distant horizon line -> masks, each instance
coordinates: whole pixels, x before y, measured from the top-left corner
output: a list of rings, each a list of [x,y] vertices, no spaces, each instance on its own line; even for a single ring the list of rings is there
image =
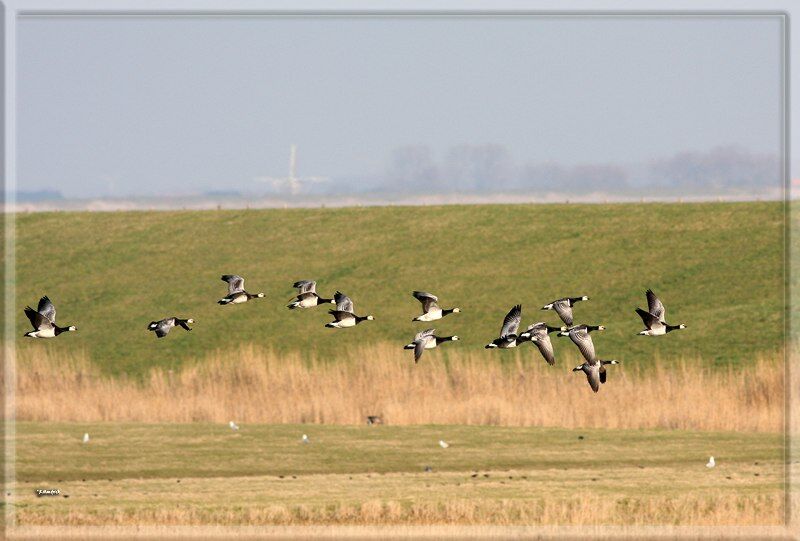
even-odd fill
[[[166,198],[157,196],[128,198],[69,198],[22,202],[4,202],[2,213],[15,213],[71,211],[106,212],[129,211],[224,210],[269,209],[353,208],[364,207],[476,205],[487,204],[629,204],[663,203],[683,204],[720,202],[724,203],[782,201],[794,199],[791,193],[784,194],[782,190],[772,190],[759,196],[752,194],[719,194],[626,196],[598,193],[569,197],[554,193],[539,197],[508,193],[480,194],[377,195],[306,197],[277,197],[263,196],[254,198],[236,197],[183,196]]]

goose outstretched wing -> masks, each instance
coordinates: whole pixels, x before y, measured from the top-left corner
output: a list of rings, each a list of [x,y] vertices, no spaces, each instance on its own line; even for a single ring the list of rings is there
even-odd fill
[[[41,330],[51,328],[53,327],[53,323],[46,317],[37,311],[28,306],[24,310],[25,314],[28,318],[32,325],[35,330]]]
[[[42,315],[48,319],[54,324],[56,320],[56,309],[51,301],[48,296],[44,296],[39,300],[37,311]]]
[[[567,325],[572,325],[574,320],[573,319],[573,312],[568,300],[563,299],[554,303],[553,308],[561,319]]]
[[[298,294],[311,293],[315,293],[316,281],[310,280],[301,280],[294,283],[293,287],[298,289]]]
[[[411,294],[422,303],[423,311],[424,313],[428,313],[432,309],[438,307],[438,297],[429,293],[421,291],[415,291]]]
[[[515,305],[509,312],[504,319],[500,334],[500,337],[504,337],[512,334],[516,335],[521,321],[522,309],[521,305]]]
[[[658,317],[651,313],[647,312],[640,308],[636,308],[636,312],[641,318],[645,326],[648,330],[660,324],[660,321]]]
[[[665,308],[663,304],[660,300],[650,288],[646,292],[648,303],[648,312],[654,316],[660,321],[665,321]]]
[[[229,294],[238,293],[244,291],[244,280],[241,276],[235,275],[222,275],[221,280],[228,283],[228,290]]]
[[[590,364],[594,364],[596,361],[596,357],[595,350],[591,336],[585,327],[580,327],[570,330],[569,335],[570,338],[577,347],[583,356]]]
[[[353,312],[354,308],[353,302],[348,296],[338,291],[334,294],[334,298],[338,311],[349,312]]]

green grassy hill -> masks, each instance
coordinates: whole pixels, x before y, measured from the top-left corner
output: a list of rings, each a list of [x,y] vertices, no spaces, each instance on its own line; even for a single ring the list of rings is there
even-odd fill
[[[440,333],[460,335],[463,341],[449,348],[451,356],[465,348],[480,348],[497,335],[504,315],[515,303],[523,303],[523,324],[541,320],[556,324],[556,313],[538,310],[545,303],[566,295],[588,295],[592,299],[576,306],[576,321],[609,327],[594,340],[600,356],[637,364],[680,355],[702,357],[709,365],[748,362],[758,353],[775,351],[783,339],[783,207],[781,203],[722,203],[714,204],[512,205],[276,210],[24,214],[17,217],[16,327],[19,337],[29,328],[22,309],[47,293],[57,305],[60,324],[75,324],[80,331],[51,341],[18,340],[21,346],[87,352],[110,373],[140,374],[150,366],[174,367],[203,357],[209,351],[253,342],[280,351],[302,351],[345,360],[352,345],[390,340],[400,347],[428,324],[411,322],[421,307],[409,294],[417,288],[438,294],[444,306],[459,306],[464,311],[434,323]],[[373,314],[377,320],[344,330],[324,329],[327,308],[287,311],[293,280],[316,279],[322,296],[341,290],[353,297],[358,314]],[[635,336],[642,326],[633,308],[646,305],[644,291],[650,286],[663,298],[670,323],[686,323],[689,329],[658,338]],[[237,306],[219,306],[215,302],[227,292],[221,273],[241,273],[250,292],[265,291],[268,298]],[[145,330],[149,321],[172,315],[191,317],[197,320],[192,334],[177,329],[161,341]],[[485,351],[487,362],[499,362],[505,352]],[[562,337],[556,347],[573,347]]]

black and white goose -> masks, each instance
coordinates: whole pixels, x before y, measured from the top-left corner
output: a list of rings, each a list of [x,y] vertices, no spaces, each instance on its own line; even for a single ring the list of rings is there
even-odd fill
[[[518,344],[518,339],[517,332],[521,321],[522,311],[521,305],[515,305],[508,313],[505,317],[503,323],[499,337],[485,346],[486,349],[495,348],[500,348],[504,349],[516,347]]]
[[[412,343],[405,345],[404,348],[408,350],[413,349],[415,363],[417,363],[425,349],[433,349],[437,347],[441,344],[450,341],[455,341],[459,340],[459,336],[453,336],[439,337],[434,335],[436,329],[427,329],[416,334],[416,335]]]
[[[29,306],[26,306],[24,311],[34,329],[24,334],[25,337],[40,338],[52,338],[64,332],[76,331],[76,326],[60,327],[56,324],[56,309],[48,296],[43,296],[40,300],[36,311]]]
[[[221,280],[228,283],[228,295],[218,301],[218,304],[222,305],[243,303],[255,298],[262,298],[266,295],[264,293],[250,294],[244,290],[244,280],[241,276],[235,275],[222,275]]]
[[[421,291],[413,291],[411,295],[422,303],[423,314],[412,319],[414,321],[421,321],[426,322],[440,319],[448,314],[460,312],[460,308],[456,307],[451,309],[442,309],[438,303],[438,297],[429,293]]]
[[[591,363],[597,360],[592,339],[589,333],[593,331],[602,331],[606,328],[601,325],[597,326],[591,325],[578,325],[559,332],[558,336],[569,336],[572,341],[578,348],[585,359]]]
[[[559,331],[565,331],[567,327],[552,327],[543,322],[538,322],[529,326],[525,331],[521,333],[517,342],[530,341],[536,345],[543,357],[550,366],[554,365],[555,361],[554,354],[554,350],[548,333]]]
[[[345,328],[352,327],[366,320],[374,320],[373,315],[361,316],[354,315],[354,306],[352,300],[341,292],[337,291],[334,297],[335,302],[337,306],[335,310],[329,310],[329,313],[334,317],[334,321],[326,324],[325,327],[332,328]]]
[[[650,288],[646,292],[648,304],[648,310],[646,311],[640,308],[636,308],[636,312],[642,319],[646,329],[638,333],[638,335],[655,336],[663,335],[671,331],[685,329],[686,324],[672,325],[668,324],[665,320],[665,308],[663,304]]]
[[[298,293],[294,301],[287,305],[287,308],[291,309],[304,308],[309,308],[329,303],[335,304],[335,300],[331,298],[327,299],[320,297],[316,292],[316,281],[308,280],[302,280],[294,283],[293,287],[298,289]]]
[[[153,331],[158,338],[164,338],[174,326],[179,326],[188,331],[192,330],[188,325],[194,323],[194,320],[190,318],[186,319],[182,319],[177,317],[170,317],[157,321],[153,321],[148,324],[147,328],[149,331]]]
[[[615,360],[606,360],[596,359],[592,362],[587,361],[573,369],[573,372],[581,371],[585,373],[588,382],[594,393],[597,393],[601,384],[605,384],[607,377],[605,366],[619,364],[619,361]]]
[[[542,310],[555,310],[558,315],[566,325],[573,325],[573,315],[572,308],[576,302],[589,300],[589,296],[583,296],[579,297],[568,297],[556,300],[542,307]]]

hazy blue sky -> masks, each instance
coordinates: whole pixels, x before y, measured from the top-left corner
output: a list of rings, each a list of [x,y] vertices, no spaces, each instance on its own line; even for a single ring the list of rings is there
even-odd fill
[[[219,189],[263,190],[255,177],[286,175],[290,143],[298,144],[298,174],[331,177],[333,186],[348,192],[362,182],[370,186],[399,181],[433,167],[432,177],[457,176],[458,159],[484,160],[483,168],[504,170],[497,177],[539,175],[543,164],[581,174],[582,167],[618,170],[632,182],[655,171],[670,178],[669,164],[681,162],[687,151],[701,163],[725,161],[723,172],[755,160],[754,171],[765,171],[764,163],[780,154],[780,23],[778,19],[708,18],[406,18],[139,18],[127,19],[25,18],[18,25],[18,189],[58,189],[68,196],[188,193]],[[405,158],[417,164],[404,171]]]

